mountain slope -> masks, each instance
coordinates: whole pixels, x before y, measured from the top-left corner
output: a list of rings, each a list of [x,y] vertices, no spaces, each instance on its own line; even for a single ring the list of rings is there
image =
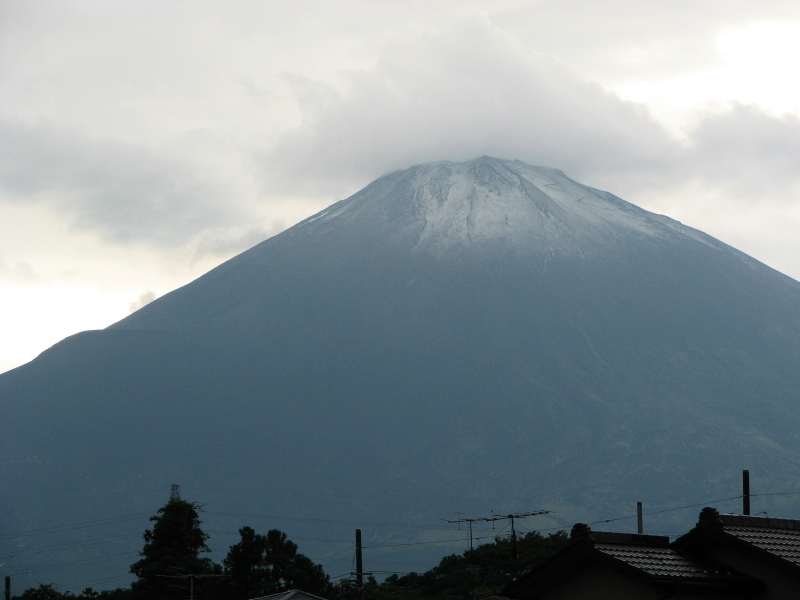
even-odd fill
[[[799,489],[800,375],[800,284],[701,232],[570,180],[561,171],[485,157],[464,163],[435,163],[389,174],[358,193],[257,246],[106,329],[70,337],[25,366],[0,376],[2,432],[3,529],[39,522],[57,503],[63,519],[123,511],[142,507],[131,493],[179,482],[196,488],[206,502],[243,511],[414,522],[466,510],[483,515],[493,510],[555,509],[563,522],[615,516],[639,499],[657,507],[736,495],[738,470],[750,467],[761,489]],[[258,499],[213,491],[253,488],[253,481],[270,490],[268,512]]]

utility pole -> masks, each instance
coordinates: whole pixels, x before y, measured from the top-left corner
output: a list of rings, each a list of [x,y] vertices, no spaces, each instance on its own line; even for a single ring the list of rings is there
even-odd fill
[[[356,582],[359,594],[363,595],[363,574],[362,551],[362,544],[361,529],[356,529]]]
[[[171,487],[170,500],[180,500],[180,492],[179,485],[176,484],[172,484]]]
[[[5,576],[5,587],[4,600],[11,600],[11,589],[10,576]]]

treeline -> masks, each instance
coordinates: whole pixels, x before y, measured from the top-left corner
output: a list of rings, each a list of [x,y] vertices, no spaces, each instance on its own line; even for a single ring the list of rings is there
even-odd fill
[[[511,539],[498,537],[491,543],[479,545],[473,550],[467,550],[461,555],[451,555],[443,558],[437,566],[424,573],[411,573],[403,576],[391,575],[383,582],[379,584],[373,579],[368,580],[365,586],[365,600],[464,600],[490,597],[497,595],[518,576],[530,571],[534,565],[558,552],[570,541],[565,531],[544,536],[534,531],[518,538],[514,549]]]
[[[555,553],[568,542],[565,532],[543,536],[537,533],[529,533],[519,538],[513,548],[511,539],[501,538],[463,553],[446,557],[433,569],[422,574],[392,575],[379,584],[373,576],[367,576],[362,589],[357,589],[353,580],[332,582],[321,566],[297,551],[297,546],[281,531],[271,530],[265,535],[257,534],[250,526],[239,529],[240,541],[231,547],[220,565],[201,555],[210,550],[206,544],[209,536],[201,530],[197,504],[173,498],[152,517],[153,527],[144,532],[144,545],[139,560],[132,565],[130,571],[136,578],[131,587],[97,592],[89,587],[79,594],[58,591],[53,583],[26,590],[12,600],[182,600],[191,594],[196,600],[247,600],[296,588],[332,600],[443,600],[481,598],[495,595],[513,580],[516,574],[526,572],[537,562]]]

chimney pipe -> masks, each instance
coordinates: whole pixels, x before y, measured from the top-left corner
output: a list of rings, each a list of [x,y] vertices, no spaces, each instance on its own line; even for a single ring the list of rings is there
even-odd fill
[[[643,534],[643,517],[642,502],[637,502],[637,516],[638,534]]]
[[[750,506],[750,491],[749,470],[743,470],[743,511],[743,515],[751,515]]]

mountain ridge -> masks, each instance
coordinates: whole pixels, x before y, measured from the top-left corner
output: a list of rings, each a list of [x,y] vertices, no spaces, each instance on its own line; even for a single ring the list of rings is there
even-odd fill
[[[119,493],[129,513],[148,509],[140,490],[180,484],[204,491],[201,501],[243,514],[299,515],[308,518],[417,523],[459,510],[476,514],[544,508],[558,510],[541,522],[553,528],[627,513],[637,500],[659,509],[736,495],[741,468],[751,469],[754,491],[800,488],[800,284],[711,237],[577,183],[555,170],[484,158],[466,162],[424,165],[386,175],[352,196],[247,251],[108,328],[65,339],[27,365],[0,376],[0,471],[7,493],[0,500],[0,527],[11,531],[120,513]],[[760,499],[759,511],[800,510],[800,501],[780,496]],[[234,495],[214,490],[246,489],[244,482],[261,482],[272,495]],[[668,531],[686,526],[666,514],[658,525]],[[414,501],[393,501],[399,490]],[[545,237],[525,234],[542,226]]]
[[[286,238],[355,237],[366,247],[377,240],[391,252],[428,255],[439,261],[460,261],[477,246],[480,260],[486,260],[488,255],[510,253],[527,260],[535,259],[542,269],[556,255],[589,259],[599,251],[613,249],[613,259],[624,260],[625,250],[615,239],[615,227],[631,230],[649,241],[672,241],[687,238],[736,257],[751,268],[767,273],[778,272],[716,239],[670,218],[644,210],[609,193],[582,185],[570,179],[560,170],[485,157],[461,163],[442,161],[420,165],[385,175],[349,198],[338,202],[223,264],[184,288],[188,292],[222,272],[249,262],[255,271],[259,271],[258,258],[263,252],[275,252],[277,243],[290,248],[297,242]],[[143,327],[147,325],[136,325],[169,301],[169,295],[115,324],[110,328]],[[784,281],[800,288],[800,283],[780,273]],[[408,186],[410,190],[393,196],[395,189]],[[541,188],[550,189],[549,197]]]

